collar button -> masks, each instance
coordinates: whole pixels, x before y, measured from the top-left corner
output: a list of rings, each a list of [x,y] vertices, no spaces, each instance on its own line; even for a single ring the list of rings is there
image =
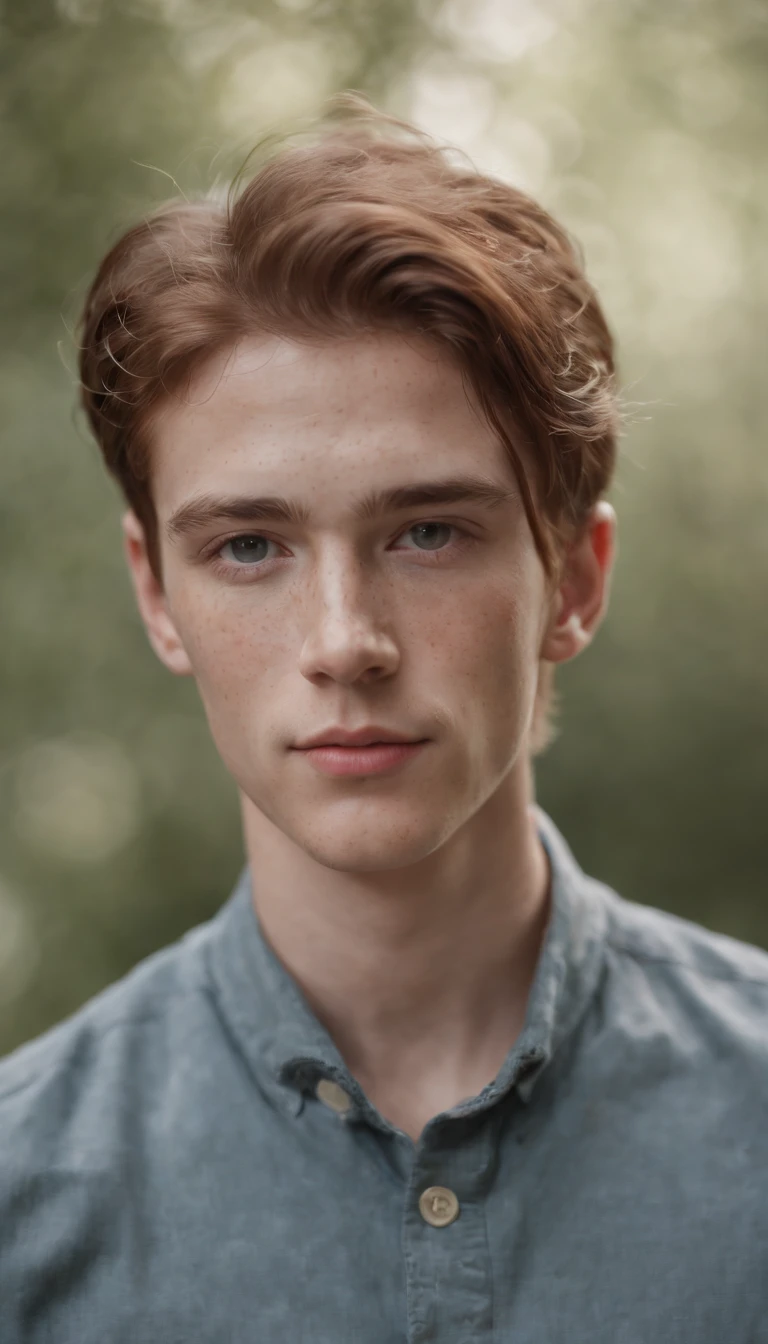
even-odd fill
[[[316,1093],[319,1100],[336,1113],[340,1115],[346,1114],[350,1109],[352,1105],[351,1099],[347,1092],[337,1083],[330,1079],[322,1078],[317,1082]]]

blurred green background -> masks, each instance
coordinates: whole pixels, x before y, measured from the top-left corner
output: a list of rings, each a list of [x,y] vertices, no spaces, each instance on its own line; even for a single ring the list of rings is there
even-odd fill
[[[768,776],[768,474],[766,397],[768,5],[745,0],[281,0],[8,0],[0,9],[2,356],[0,368],[0,598],[2,639],[0,769],[0,1053],[44,1029],[154,949],[212,913],[228,893],[242,855],[235,791],[213,751],[193,685],[170,678],[151,654],[134,608],[119,544],[119,500],[75,411],[73,323],[91,270],[121,228],[178,187],[191,194],[225,180],[261,134],[314,111],[327,94],[350,86],[467,151],[478,164],[537,194],[578,236],[620,342],[628,426],[615,498],[623,532],[611,614],[593,650],[561,675],[562,734],[538,767],[540,795],[587,868],[633,899],[670,909],[737,936],[768,946],[764,809]]]

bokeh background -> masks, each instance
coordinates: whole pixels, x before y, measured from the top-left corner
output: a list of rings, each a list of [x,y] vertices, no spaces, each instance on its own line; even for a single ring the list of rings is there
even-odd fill
[[[768,782],[768,495],[766,330],[768,205],[768,6],[761,0],[209,0],[8,0],[0,8],[0,340],[0,836],[0,1054],[52,1024],[147,954],[213,912],[227,895],[243,857],[235,792],[214,752],[193,685],[169,677],[148,649],[124,571],[118,527],[120,502],[75,409],[73,325],[88,276],[118,230],[177,189],[193,195],[227,179],[256,139],[316,111],[324,96],[351,87],[468,152],[477,164],[537,194],[577,234],[619,339],[628,423],[616,490],[622,540],[611,614],[593,649],[560,677],[563,731],[538,768],[540,796],[588,869],[632,898],[677,912],[732,935],[768,945],[766,786]]]

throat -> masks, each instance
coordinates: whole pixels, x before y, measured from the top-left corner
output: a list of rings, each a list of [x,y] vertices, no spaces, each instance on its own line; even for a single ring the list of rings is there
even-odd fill
[[[522,1020],[507,1023],[507,1031],[498,1035],[494,1041],[489,1041],[469,1064],[447,1066],[441,1062],[440,1066],[417,1069],[412,1067],[392,1071],[386,1076],[373,1076],[354,1069],[355,1075],[366,1096],[382,1117],[416,1142],[431,1119],[475,1097],[496,1078],[509,1052],[513,1048],[522,1028]]]

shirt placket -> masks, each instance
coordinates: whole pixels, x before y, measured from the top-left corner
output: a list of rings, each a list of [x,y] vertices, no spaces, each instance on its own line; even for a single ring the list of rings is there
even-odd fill
[[[443,1341],[447,1344],[475,1344],[493,1337],[493,1287],[486,1221],[486,1204],[489,1176],[494,1167],[497,1126],[487,1114],[470,1123],[465,1120],[447,1120],[428,1127],[417,1146],[406,1191],[403,1221],[403,1242],[407,1311],[407,1339],[410,1344],[419,1344],[423,1341]]]

